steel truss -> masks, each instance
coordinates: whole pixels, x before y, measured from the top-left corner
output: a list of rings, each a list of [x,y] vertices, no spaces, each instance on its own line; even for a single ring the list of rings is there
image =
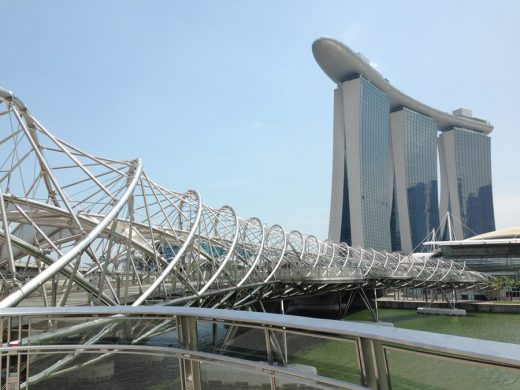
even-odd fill
[[[158,301],[168,304],[239,308],[262,301],[341,290],[394,287],[455,288],[487,285],[489,276],[465,269],[463,265],[416,255],[407,256],[340,245],[295,231],[287,232],[279,225],[266,226],[257,218],[241,219],[230,206],[212,208],[204,204],[196,191],[181,193],[169,190],[152,181],[143,168],[140,160],[114,160],[93,156],[56,137],[31,115],[25,105],[11,92],[0,88],[0,281],[3,296],[0,307],[23,305],[65,306],[85,303],[111,305],[131,304],[135,306]]]

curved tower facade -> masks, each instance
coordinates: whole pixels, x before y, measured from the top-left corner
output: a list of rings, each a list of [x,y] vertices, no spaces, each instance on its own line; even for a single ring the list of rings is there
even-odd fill
[[[442,186],[440,210],[443,215],[449,212],[453,219],[453,234],[456,239],[463,239],[495,230],[492,189],[491,166],[491,143],[489,137],[480,133],[456,127],[444,132],[439,136],[439,154],[441,158],[441,168]],[[444,238],[448,239],[446,233]]]
[[[324,37],[314,42],[313,53],[319,65],[337,86],[334,92],[333,168],[329,234],[331,240],[365,248],[408,252],[421,249],[421,244],[432,231],[447,228],[439,225],[449,211],[456,239],[461,239],[494,229],[491,178],[490,139],[487,135],[494,129],[488,122],[472,117],[468,110],[459,110],[452,115],[432,108],[407,96],[395,88],[367,63],[366,59],[339,42]],[[441,173],[441,204],[439,210],[437,166],[437,146],[438,144]]]
[[[329,228],[329,237],[338,242],[346,242],[351,245],[377,249],[387,249],[391,244],[391,237],[387,226],[390,216],[390,204],[391,200],[389,176],[390,149],[389,136],[390,103],[388,97],[367,79],[361,76],[343,82],[334,92],[334,127],[333,186],[331,201],[332,205]]]
[[[421,250],[421,243],[428,234],[439,227],[437,164],[437,126],[434,120],[427,116],[404,107],[391,113],[391,139],[395,196],[394,200],[398,217],[396,225],[400,241],[394,240],[392,250]]]

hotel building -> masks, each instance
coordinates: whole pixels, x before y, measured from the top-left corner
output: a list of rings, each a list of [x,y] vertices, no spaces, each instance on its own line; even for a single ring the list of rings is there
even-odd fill
[[[435,229],[448,230],[443,216],[450,212],[455,238],[462,239],[494,229],[494,222],[491,179],[490,139],[487,135],[494,129],[487,121],[472,117],[469,110],[459,109],[451,115],[428,106],[407,96],[395,88],[361,56],[341,43],[329,38],[322,38],[313,43],[313,54],[320,67],[338,85],[334,91],[333,158],[332,190],[329,229],[329,239],[365,248],[408,252],[421,249],[420,243]],[[441,177],[441,198],[439,207],[438,192],[437,144],[438,145]]]

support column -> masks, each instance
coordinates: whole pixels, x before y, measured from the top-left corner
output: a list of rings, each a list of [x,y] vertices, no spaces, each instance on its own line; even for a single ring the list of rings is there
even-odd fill
[[[284,330],[282,334],[283,336],[283,344],[284,350],[283,350],[285,362],[289,361],[288,360],[288,352],[287,335],[285,331]],[[281,303],[281,309],[282,315],[286,315],[285,314],[284,302],[282,298]]]
[[[370,300],[366,294],[363,288],[359,288],[358,291],[359,291],[359,295],[363,301],[365,305],[365,306],[371,315],[374,322],[378,322],[378,314],[377,301],[374,308],[373,309],[370,303]],[[376,297],[374,294],[374,299],[376,299]]]
[[[57,296],[58,282],[57,278],[59,277],[56,275],[52,278],[51,291],[51,299],[52,305],[54,308],[57,304]]]
[[[182,390],[201,390],[200,367],[200,363],[197,361],[191,360],[189,355],[180,359],[181,377]],[[196,318],[190,317],[178,317],[180,328],[180,333],[179,333],[181,344],[185,349],[195,351],[198,349],[197,324]]]
[[[358,346],[360,354],[362,369],[362,384],[373,390],[390,390],[391,387],[385,353],[381,343],[370,339],[360,338],[358,342]]]
[[[379,322],[378,303],[377,300],[377,290],[378,289],[374,288],[374,304],[375,308],[376,322]]]

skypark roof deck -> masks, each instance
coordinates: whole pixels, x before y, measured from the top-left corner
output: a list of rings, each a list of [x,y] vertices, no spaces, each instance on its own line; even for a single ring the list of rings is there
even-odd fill
[[[490,134],[494,127],[487,121],[477,118],[473,118],[462,116],[455,116],[426,105],[406,95],[391,85],[385,78],[358,55],[345,45],[331,38],[320,38],[314,42],[312,48],[313,54],[317,62],[326,74],[335,82],[339,84],[357,75],[361,75],[386,94],[387,94],[390,100],[391,110],[406,107],[432,118],[437,124],[441,131],[449,129],[453,127],[459,127],[471,130],[485,134]]]

